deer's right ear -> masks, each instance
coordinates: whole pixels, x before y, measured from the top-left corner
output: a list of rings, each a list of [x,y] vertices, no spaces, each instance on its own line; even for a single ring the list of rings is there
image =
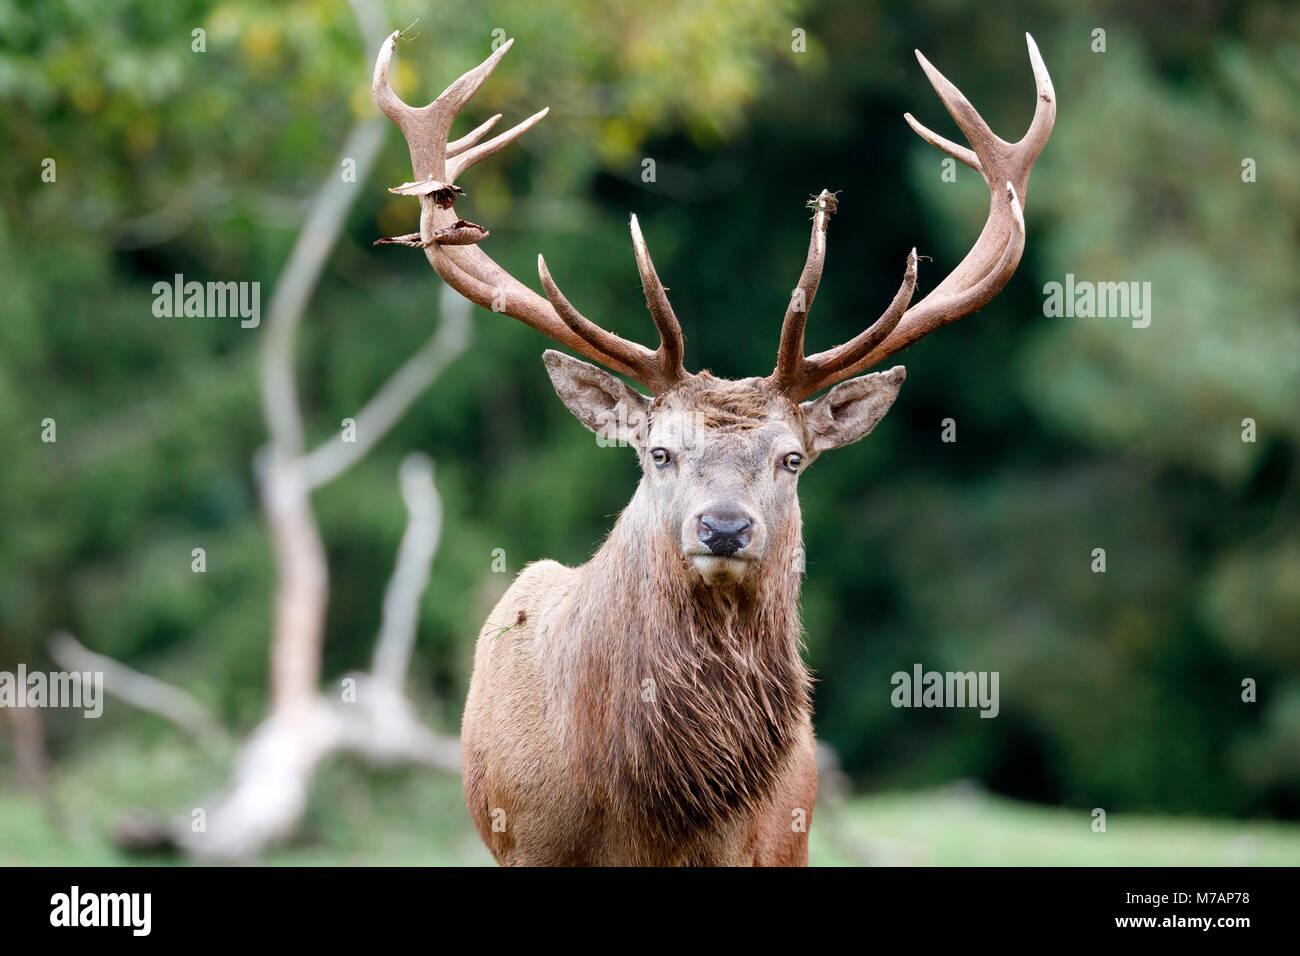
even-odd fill
[[[591,431],[612,443],[626,443],[638,447],[646,432],[652,399],[633,389],[616,376],[598,367],[554,350],[546,350],[543,357],[555,390],[568,409]]]

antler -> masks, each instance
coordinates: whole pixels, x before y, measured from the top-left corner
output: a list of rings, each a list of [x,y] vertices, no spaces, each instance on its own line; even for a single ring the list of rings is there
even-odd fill
[[[1053,85],[1032,36],[1025,34],[1037,90],[1037,102],[1030,128],[1018,143],[1009,143],[996,136],[963,94],[917,51],[917,58],[942,101],[974,149],[968,149],[939,136],[905,113],[905,119],[923,139],[981,174],[991,189],[991,204],[985,227],[968,255],[930,294],[908,309],[915,282],[916,265],[915,250],[910,255],[903,285],[884,314],[867,330],[848,343],[810,357],[803,357],[803,334],[808,312],[821,275],[829,217],[837,209],[834,195],[824,191],[818,198],[807,261],[784,320],[777,366],[769,381],[795,401],[876,365],[939,327],[975,312],[993,299],[1014,273],[1023,252],[1025,240],[1023,209],[1030,171],[1052,132],[1056,111]]]
[[[844,372],[886,338],[898,325],[910,301],[916,283],[917,261],[915,248],[909,254],[904,280],[890,305],[876,322],[851,341],[811,357],[804,357],[804,331],[808,315],[819,284],[823,268],[829,219],[837,209],[836,195],[824,189],[812,204],[816,209],[807,259],[784,319],[776,367],[770,379],[775,388],[797,401],[852,373]]]
[[[389,85],[389,65],[401,30],[389,36],[379,52],[371,88],[377,105],[401,128],[410,152],[415,180],[391,191],[420,198],[420,233],[384,241],[422,247],[432,267],[447,284],[470,301],[519,320],[561,344],[636,380],[658,395],[686,376],[682,363],[685,339],[655,271],[635,217],[631,221],[633,242],[647,303],[662,340],[655,351],[606,331],[583,317],[557,289],[541,256],[538,261],[539,274],[548,298],[543,298],[509,274],[476,244],[489,234],[483,228],[460,218],[452,208],[460,189],[453,184],[460,174],[518,138],[547,114],[547,108],[484,143],[478,142],[500,118],[499,114],[458,140],[447,142],[452,122],[514,43],[509,39],[481,64],[460,77],[429,105],[417,108],[402,102]]]

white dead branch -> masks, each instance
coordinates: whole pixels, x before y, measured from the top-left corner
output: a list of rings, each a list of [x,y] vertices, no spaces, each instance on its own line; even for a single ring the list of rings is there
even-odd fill
[[[191,734],[206,749],[217,754],[230,744],[227,732],[199,701],[186,691],[133,669],[109,657],[90,651],[67,632],[57,632],[49,639],[48,648],[52,660],[62,668],[70,672],[103,674],[105,687],[118,697],[136,707],[162,717]]]
[[[132,834],[133,843],[179,846],[200,859],[244,860],[294,833],[305,811],[314,773],[323,760],[337,753],[352,755],[374,766],[415,765],[459,774],[459,741],[424,727],[404,691],[420,606],[441,533],[441,504],[434,485],[432,463],[425,455],[411,454],[401,464],[400,479],[409,519],[385,597],[383,617],[371,671],[349,674],[334,695],[317,693],[307,708],[274,708],[237,751],[232,782],[226,791],[195,808],[204,810],[200,826],[192,812],[154,826],[146,837],[137,823]],[[105,690],[139,708],[169,719],[215,750],[229,739],[225,731],[189,693],[86,649],[70,635],[60,633],[50,640],[51,655],[62,668],[103,672]]]
[[[229,789],[205,809],[205,826],[197,831],[190,816],[174,821],[176,842],[197,857],[211,859],[244,859],[293,834],[305,810],[314,773],[324,758],[343,752],[380,766],[410,764],[459,773],[459,741],[433,733],[421,723],[403,690],[422,597],[440,535],[441,507],[433,481],[432,463],[423,455],[409,455],[401,465],[401,483],[410,518],[388,588],[373,672],[347,675],[346,693],[316,694],[308,706],[278,707],[259,725],[237,754],[234,778]]]

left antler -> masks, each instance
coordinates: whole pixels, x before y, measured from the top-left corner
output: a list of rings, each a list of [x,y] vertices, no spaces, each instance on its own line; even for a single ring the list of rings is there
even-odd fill
[[[818,197],[808,258],[784,321],[777,365],[769,381],[796,402],[823,388],[875,366],[938,327],[975,312],[989,302],[1007,283],[1020,261],[1025,241],[1023,210],[1030,171],[1050,136],[1055,118],[1055,96],[1050,77],[1032,37],[1025,34],[1037,89],[1037,102],[1030,128],[1018,143],[1009,143],[996,136],[963,94],[919,53],[915,54],[942,101],[974,149],[968,149],[939,136],[905,113],[906,120],[923,139],[980,173],[991,189],[991,203],[987,220],[978,240],[962,262],[922,301],[908,308],[915,282],[916,264],[915,250],[910,254],[904,282],[887,311],[869,328],[848,343],[809,357],[803,356],[803,335],[808,313],[821,276],[829,218],[837,207],[834,195],[825,191]]]
[[[417,108],[402,102],[389,85],[389,66],[400,31],[389,36],[380,51],[374,71],[373,92],[376,103],[401,128],[411,153],[414,181],[392,191],[418,197],[421,204],[420,233],[383,240],[423,248],[432,267],[451,288],[478,305],[510,315],[565,346],[630,377],[659,394],[687,376],[682,364],[683,335],[653,266],[635,217],[631,221],[634,248],[648,307],[660,333],[661,345],[655,351],[606,331],[581,315],[556,287],[540,255],[539,274],[548,298],[543,298],[506,272],[476,244],[488,235],[482,227],[459,218],[452,206],[461,191],[454,183],[460,174],[522,135],[548,113],[546,108],[485,143],[478,142],[500,117],[494,117],[457,141],[447,141],[453,121],[514,42],[507,40],[487,60],[452,83],[432,104]]]

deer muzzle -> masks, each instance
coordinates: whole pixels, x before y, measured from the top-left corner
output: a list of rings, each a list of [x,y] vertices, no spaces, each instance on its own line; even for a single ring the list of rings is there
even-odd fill
[[[697,538],[711,556],[732,557],[747,547],[752,539],[753,523],[747,516],[738,510],[727,510],[717,509],[702,514],[698,519]]]

